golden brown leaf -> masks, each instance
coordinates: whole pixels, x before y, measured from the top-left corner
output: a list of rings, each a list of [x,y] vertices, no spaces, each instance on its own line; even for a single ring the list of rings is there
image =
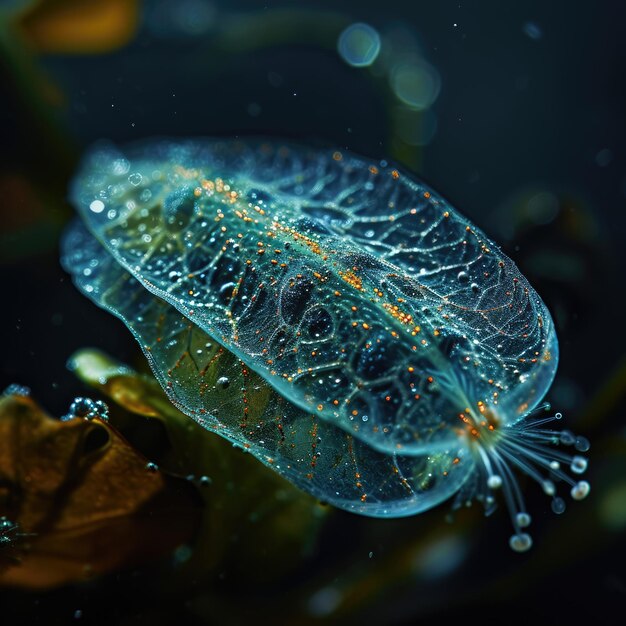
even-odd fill
[[[20,26],[26,38],[37,50],[48,53],[76,53],[80,54],[109,52],[125,45],[133,38],[137,29],[139,14],[139,0],[38,0],[21,17]]]
[[[68,421],[59,421],[47,416],[33,400],[26,396],[11,395],[0,398],[0,514],[15,525],[0,553],[0,583],[33,588],[45,588],[87,579],[92,576],[131,565],[168,553],[189,539],[195,530],[198,514],[193,488],[184,481],[166,477],[161,472],[147,470],[145,458],[137,452],[107,423],[97,418],[90,420],[75,418]]]

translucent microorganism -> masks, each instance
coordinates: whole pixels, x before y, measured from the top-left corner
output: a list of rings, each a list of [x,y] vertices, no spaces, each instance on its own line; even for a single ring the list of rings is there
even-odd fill
[[[538,415],[557,366],[558,346],[552,319],[543,302],[514,265],[484,234],[423,183],[396,168],[344,152],[265,142],[152,140],[122,148],[102,143],[87,154],[72,187],[71,198],[82,218],[70,227],[63,241],[63,265],[86,296],[124,321],[139,342],[156,376],[174,404],[199,423],[245,449],[304,490],[333,505],[365,515],[384,517],[408,516],[430,508],[457,493],[456,504],[477,498],[491,511],[497,491],[502,491],[515,529],[510,545],[521,552],[532,544],[526,528],[531,521],[512,470],[521,470],[537,481],[558,506],[557,482],[567,482],[575,499],[584,498],[590,486],[577,478],[586,464],[580,455],[563,452],[555,446],[572,445],[582,452],[588,445],[583,438],[567,437],[547,425],[559,416]]]

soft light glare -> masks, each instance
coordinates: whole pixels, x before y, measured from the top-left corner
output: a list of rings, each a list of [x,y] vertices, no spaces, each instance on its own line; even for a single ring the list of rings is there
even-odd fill
[[[394,92],[399,99],[407,105],[418,110],[426,109],[434,103],[439,94],[441,83],[439,75],[434,67],[423,61],[413,63],[405,63],[394,68],[391,78],[391,85]]]
[[[370,65],[375,61],[379,54],[381,46],[380,36],[376,30],[367,24],[363,23],[355,23],[346,28],[339,36],[338,45],[338,51],[341,57],[350,65],[356,67],[365,67]]]

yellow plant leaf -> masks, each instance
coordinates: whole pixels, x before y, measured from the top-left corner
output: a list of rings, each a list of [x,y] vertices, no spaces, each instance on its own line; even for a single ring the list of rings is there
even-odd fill
[[[9,395],[0,399],[0,517],[11,524],[0,549],[0,584],[34,588],[47,588],[82,580],[164,555],[191,539],[196,529],[199,509],[194,489],[186,482],[147,468],[147,461],[108,423],[98,418],[88,420],[77,417],[64,422],[50,418],[29,396]]]
[[[131,41],[135,34],[138,26],[140,4],[139,0],[39,0],[31,5],[20,17],[19,26],[28,41],[39,51],[47,53],[80,54],[109,52],[122,47]]]

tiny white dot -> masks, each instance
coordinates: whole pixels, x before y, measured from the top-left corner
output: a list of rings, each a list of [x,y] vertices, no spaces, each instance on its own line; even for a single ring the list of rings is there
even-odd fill
[[[100,200],[93,200],[89,206],[90,210],[94,212],[95,213],[100,213],[104,210],[105,206],[103,202]]]

